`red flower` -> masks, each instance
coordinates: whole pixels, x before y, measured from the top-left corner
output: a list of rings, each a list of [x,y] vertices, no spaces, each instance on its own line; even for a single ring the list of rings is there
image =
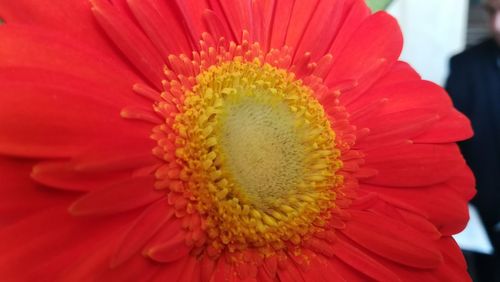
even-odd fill
[[[76,0],[70,1],[0,0],[0,15],[6,22],[0,28],[0,180],[0,276],[3,281],[346,281],[468,281],[465,262],[451,235],[461,230],[467,221],[467,200],[473,196],[473,178],[454,142],[471,137],[469,122],[455,110],[443,89],[421,79],[407,64],[397,61],[403,43],[397,22],[385,13],[371,14],[362,0],[287,1],[267,0],[190,0],[182,1],[150,0]]]

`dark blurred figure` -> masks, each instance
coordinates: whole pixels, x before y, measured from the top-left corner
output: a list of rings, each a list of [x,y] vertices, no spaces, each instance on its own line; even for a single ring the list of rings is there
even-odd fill
[[[450,74],[446,87],[456,107],[470,118],[475,134],[473,138],[460,144],[461,149],[464,156],[476,176],[478,194],[472,202],[478,209],[489,236],[495,248],[495,254],[491,256],[477,254],[473,256],[473,268],[476,275],[476,281],[485,282],[500,282],[500,234],[498,226],[500,219],[500,0],[486,0],[485,7],[489,14],[492,34],[489,39],[453,57],[450,62]]]

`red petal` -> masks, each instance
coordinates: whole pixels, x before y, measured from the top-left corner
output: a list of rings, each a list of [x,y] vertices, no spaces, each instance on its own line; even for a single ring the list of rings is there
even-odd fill
[[[402,47],[402,36],[399,26],[394,18],[383,12],[380,12],[367,18],[355,32],[349,40],[345,47],[332,54],[334,59],[331,71],[325,81],[327,85],[332,86],[339,82],[353,80],[358,81],[358,86],[351,91],[347,92],[340,96],[342,103],[347,104],[360,96],[359,95],[389,70],[396,61],[400,54]]]
[[[0,49],[0,66],[3,73],[1,77],[10,76],[8,80],[15,80],[34,81],[47,84],[54,83],[58,85],[78,87],[82,82],[75,79],[83,79],[83,83],[90,83],[92,87],[100,86],[106,89],[108,93],[103,93],[102,97],[120,97],[129,101],[133,98],[139,98],[134,95],[127,96],[122,94],[132,94],[132,85],[141,82],[140,78],[131,72],[121,61],[113,59],[98,50],[90,48],[84,45],[76,38],[30,26],[10,25],[0,25],[0,35],[2,42]],[[35,68],[27,73],[9,73],[10,68]],[[53,78],[54,74],[65,75],[63,79]],[[76,85],[70,84],[80,82]],[[29,78],[24,77],[29,74]],[[125,101],[117,101],[120,103]]]
[[[182,21],[186,26],[187,31],[189,32],[193,41],[194,45],[197,45],[198,41],[201,37],[202,33],[206,31],[206,28],[203,22],[203,12],[208,10],[209,6],[206,0],[175,0],[177,6],[179,7],[180,13],[183,17]]]
[[[449,180],[446,184],[454,190],[457,194],[462,196],[464,200],[471,200],[476,193],[476,183],[474,175],[471,169],[465,163],[463,168],[457,172],[457,173],[453,178]]]
[[[345,14],[343,15],[340,29],[330,49],[330,54],[337,54],[346,47],[351,38],[356,31],[363,22],[370,16],[371,12],[370,8],[366,5],[365,1],[344,1],[343,9],[345,10]]]
[[[407,63],[401,61],[397,61],[393,66],[389,72],[374,84],[374,87],[383,87],[388,86],[399,83],[413,81],[420,81],[421,79],[420,75]]]
[[[280,262],[283,266],[283,268],[279,268],[277,273],[279,278],[279,281],[284,282],[297,282],[306,281],[302,274],[301,270],[299,270],[297,266],[296,267],[291,259],[287,259]]]
[[[143,248],[147,241],[159,231],[161,227],[169,221],[174,214],[172,209],[168,205],[167,201],[158,201],[157,203],[153,204],[144,211],[131,226],[129,230],[125,233],[114,254],[110,266],[115,267],[121,264],[134,255],[140,252],[141,248]]]
[[[38,211],[51,207],[63,205],[66,205],[76,198],[74,194],[63,193],[59,193],[38,185],[29,178],[29,175],[34,162],[30,161],[0,157],[0,192],[1,195],[0,200],[0,228],[7,225],[14,223],[23,218]]]
[[[206,30],[215,38],[232,38],[231,32],[224,21],[215,13],[211,10],[206,10],[203,14],[203,19],[205,23],[206,27]]]
[[[444,90],[439,86],[431,82],[420,80],[408,80],[410,81],[398,82],[393,84],[382,86],[375,86],[363,94],[362,98],[354,101],[347,106],[348,112],[354,112],[361,108],[366,107],[367,104],[373,103],[384,99],[388,100],[380,110],[383,113],[393,113],[416,109],[425,109],[434,111],[437,114],[443,114],[448,112],[452,107],[451,100]],[[366,127],[370,127],[370,124],[378,123],[383,121],[377,120],[371,121],[371,119],[360,117],[352,121],[355,125]]]
[[[452,238],[448,237],[445,237],[440,240],[438,245],[444,257],[444,261],[438,268],[428,271],[421,271],[384,260],[384,263],[393,269],[400,277],[404,277],[406,281],[413,282],[430,281],[434,282],[449,281],[459,282],[472,281],[467,272],[466,266],[463,260],[463,255],[458,246],[454,243]],[[457,264],[457,259],[462,260],[462,262]]]
[[[192,49],[189,39],[186,35],[186,30],[183,25],[183,20],[182,16],[178,10],[174,1],[160,1],[156,0],[152,1],[136,0],[129,0],[128,4],[135,16],[137,20],[148,36],[165,58],[171,54],[189,54]],[[168,33],[163,29],[168,26]],[[175,37],[175,41],[171,39]]]
[[[445,143],[458,141],[470,137],[472,133],[469,121],[462,115],[452,108],[451,100],[442,88],[432,83],[419,80],[399,82],[393,84],[382,84],[386,86],[375,86],[363,95],[363,99],[359,99],[348,105],[348,111],[353,113],[351,121],[355,125],[361,128],[370,128],[372,135],[381,132],[388,136],[386,127],[391,127],[396,132],[400,132],[399,136],[392,134],[391,139],[411,139],[418,143]],[[403,119],[415,119],[424,118],[423,115],[434,116],[434,121],[416,130],[414,128],[417,122]],[[367,109],[372,105],[380,104],[375,108],[370,110],[370,115],[366,114]],[[400,114],[403,118],[388,118],[388,115]],[[369,143],[378,143],[362,140],[364,146],[369,146]]]
[[[369,212],[351,211],[352,220],[348,222],[346,229],[340,231],[356,242],[367,249],[381,256],[391,260],[411,267],[420,268],[436,268],[442,263],[443,259],[439,251],[431,249],[432,241],[397,221]]]
[[[199,269],[198,262],[195,257],[187,256],[168,264],[164,264],[160,265],[161,268],[159,273],[150,281],[156,282],[173,281],[185,282],[192,281],[199,281],[199,277],[196,277],[195,280],[188,280],[184,278],[190,278],[194,275],[199,275]]]
[[[243,30],[250,31],[252,27],[251,20],[251,16],[252,8],[251,10],[252,1],[243,1],[221,0],[208,0],[209,6],[214,9],[214,10],[221,19],[225,19],[228,24],[231,31],[234,37],[238,43],[241,43],[242,35]]]
[[[35,181],[48,186],[65,190],[74,191],[90,191],[99,189],[130,178],[131,172],[129,171],[108,172],[98,173],[87,173],[76,170],[74,163],[65,161],[47,161],[36,164],[33,169],[31,176]]]
[[[274,9],[275,5],[275,0],[255,0],[252,5],[252,14],[253,22],[252,33],[254,42],[258,42],[265,51],[269,50],[269,40],[271,24],[273,20]]]
[[[13,225],[7,228],[0,229],[0,275],[4,279],[11,281],[22,281],[21,276],[29,273],[31,269],[45,275],[46,281],[54,281],[57,275],[66,276],[61,272],[75,266],[85,268],[84,264],[96,264],[102,267],[101,259],[109,259],[109,256],[101,257],[96,261],[98,254],[107,253],[111,244],[110,240],[122,231],[126,223],[133,219],[135,213],[123,216],[101,220],[76,220],[67,213],[65,206],[46,209]],[[54,260],[58,260],[61,255],[66,258],[57,267],[57,271],[50,272],[50,268],[45,272],[41,269],[36,269],[37,265]],[[98,273],[93,268],[92,278]],[[68,279],[67,281],[83,281]],[[51,265],[53,270],[55,265]]]
[[[447,183],[427,187],[405,188],[392,188],[380,187],[362,184],[360,188],[379,193],[380,198],[395,206],[415,212],[429,219],[439,230],[442,234],[449,235],[457,233],[464,228],[468,218],[468,210],[466,198],[456,193]]]
[[[210,282],[234,282],[238,281],[238,276],[235,270],[234,269],[232,264],[226,261],[226,257],[222,256],[218,260],[214,271],[210,280]]]
[[[95,274],[97,278],[93,281],[152,281],[152,278],[158,273],[165,268],[161,265],[155,265],[149,260],[145,258],[141,254],[137,254],[129,260],[119,267],[115,268],[109,267],[106,263],[106,261],[103,262],[99,269],[96,269]]]
[[[333,246],[335,249],[335,253],[338,258],[359,272],[364,274],[373,279],[380,281],[401,281],[393,272],[381,264],[365,253],[353,246],[343,240],[338,240]]]
[[[172,262],[180,259],[188,255],[191,249],[191,248],[187,246],[185,242],[186,236],[182,230],[179,230],[177,234],[173,237],[166,241],[147,250],[147,255],[151,258],[156,261],[165,263],[168,262]]]
[[[151,144],[149,137],[151,126],[140,123],[128,122],[122,119],[119,115],[117,104],[102,98],[107,96],[105,89],[89,87],[83,85],[73,88],[65,88],[63,77],[58,75],[50,78],[58,79],[53,83],[27,82],[30,76],[12,81],[6,81],[7,77],[0,78],[0,91],[4,94],[0,96],[0,117],[4,122],[0,123],[0,152],[11,155],[42,157],[57,157],[70,156],[82,151],[91,146],[99,146],[122,139],[134,139],[143,138],[144,142]],[[61,81],[61,85],[56,85],[57,81]]]
[[[311,52],[311,61],[316,62],[324,55],[328,52],[341,26],[342,21],[345,17],[348,11],[345,1],[320,1],[315,7],[314,15],[311,18],[307,23],[307,27],[303,32],[297,43],[288,45],[291,46],[296,46],[296,56],[302,56],[307,52]],[[313,4],[312,0],[310,2],[306,5]],[[294,23],[293,27],[296,28]]]
[[[370,115],[370,120],[365,122],[370,124],[370,134],[360,140],[355,147],[364,148],[368,147],[372,144],[377,144],[377,146],[381,146],[384,144],[393,144],[394,142],[410,140],[415,137],[420,135],[426,131],[431,126],[440,121],[439,118],[435,111],[418,108],[410,110],[401,109],[401,112],[387,113],[381,113],[373,115]],[[362,124],[358,126],[365,128]],[[354,120],[352,124],[356,124]]]
[[[206,256],[204,256],[200,262],[200,276],[202,281],[209,281],[211,276],[214,271],[215,267],[215,260]]]
[[[275,1],[273,20],[271,24],[269,40],[271,40],[269,44],[271,48],[279,49],[283,47],[287,34],[288,29],[291,21],[291,17],[293,8],[293,1]]]
[[[306,32],[309,24],[319,5],[318,0],[313,0],[311,1],[295,1],[293,4],[293,8],[291,16],[290,23],[286,32],[286,36],[285,45],[290,46],[294,48],[299,48],[302,38]],[[303,55],[303,53],[299,53],[299,57]],[[319,28],[316,25],[315,28]]]
[[[275,276],[276,278],[277,271],[277,267],[278,261],[276,256],[272,256],[265,258],[264,262],[263,267],[265,271],[268,275],[270,277],[274,280]]]
[[[309,254],[305,253],[310,257],[311,261],[307,266],[306,271],[302,275],[305,277],[306,281],[312,281],[335,282],[348,282],[342,275],[336,266],[331,263],[332,258],[327,259],[321,256]]]
[[[262,268],[259,268],[258,271],[257,277],[257,281],[266,282],[271,282],[276,281],[271,277],[270,277],[266,271]]]
[[[397,220],[399,220],[417,231],[421,232],[423,234],[427,237],[434,239],[439,239],[442,235],[435,225],[426,218],[420,214],[404,209],[395,209],[396,211],[392,211],[389,213],[383,213],[386,215]]]
[[[112,39],[116,45],[144,76],[147,79],[158,89],[161,89],[161,82],[163,78],[163,67],[165,63],[163,58],[149,40],[130,19],[126,17],[110,4],[103,0],[93,0],[93,11],[97,20],[108,35]]]
[[[377,83],[373,88],[363,94],[362,99],[357,99],[347,106],[348,111],[352,113],[351,122],[359,128],[370,128],[372,135],[381,132],[388,136],[386,127],[392,127],[393,131],[400,132],[399,135],[391,136],[392,139],[411,139],[419,143],[442,143],[455,142],[470,137],[472,133],[470,124],[466,118],[453,109],[450,98],[442,88],[430,82],[419,80],[414,80],[399,82],[398,78],[389,75],[381,84]],[[416,122],[399,118],[388,118],[388,115],[400,114],[406,119],[415,119],[424,118],[423,115],[434,116],[435,121],[422,127],[418,130],[412,129],[416,124]],[[378,143],[361,140],[367,143]],[[402,115],[408,113],[406,117]]]
[[[116,140],[117,144],[109,144],[114,147],[104,147],[95,148],[67,161],[47,161],[39,163],[34,167],[31,177],[40,183],[53,187],[68,190],[88,191],[98,189],[116,182],[129,178],[136,170],[156,164],[158,161],[151,153],[151,148],[155,147],[151,139],[149,143],[144,140],[128,140]]]
[[[70,1],[59,0],[51,1],[50,5],[37,0],[18,0],[14,1],[8,0],[0,0],[0,16],[10,27],[10,24],[19,24],[30,25],[43,28],[49,30],[55,30],[65,34],[74,38],[85,38],[81,43],[96,48],[110,56],[117,58],[115,51],[109,43],[92,16],[89,2],[84,0]]]
[[[72,204],[69,210],[71,214],[80,216],[87,215],[98,215],[118,213],[137,208],[148,204],[162,197],[166,197],[164,191],[158,191],[154,190],[154,176],[145,177],[131,178],[122,182],[113,184],[114,185],[90,192],[82,197]]]
[[[473,135],[472,127],[469,119],[461,113],[454,109],[453,109],[442,115],[439,121],[435,123],[431,126],[422,134],[412,139],[417,143],[447,143],[461,141],[471,138]]]
[[[459,247],[455,241],[452,237],[443,237],[441,240],[439,245],[444,256],[445,262],[440,269],[436,270],[436,277],[441,281],[459,281],[468,282],[472,281],[467,269],[467,265],[463,254]]]
[[[201,271],[200,262],[196,257],[190,256],[189,255],[188,262],[182,271],[182,275],[183,276],[179,277],[178,281],[183,281],[187,282],[194,281],[201,281]]]
[[[461,156],[458,147],[454,144],[404,144],[402,145],[375,149],[368,151],[364,151],[366,154],[366,166],[378,170],[378,175],[374,177],[362,180],[363,182],[375,185],[395,187],[412,187],[432,185],[445,182],[463,168],[464,161]]]

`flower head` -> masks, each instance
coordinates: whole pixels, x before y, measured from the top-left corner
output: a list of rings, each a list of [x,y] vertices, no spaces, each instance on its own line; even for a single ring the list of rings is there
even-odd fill
[[[0,225],[0,276],[13,281],[45,280],[80,281],[303,281],[468,281],[465,263],[451,235],[461,230],[467,219],[467,201],[474,195],[473,178],[454,142],[471,137],[469,122],[455,110],[443,89],[422,79],[406,64],[397,60],[403,43],[397,22],[383,11],[372,15],[362,0],[286,1],[269,0],[237,1],[91,0],[55,1],[48,7],[35,0],[0,1],[0,16],[7,22],[0,27],[0,155],[0,176],[3,180]]]

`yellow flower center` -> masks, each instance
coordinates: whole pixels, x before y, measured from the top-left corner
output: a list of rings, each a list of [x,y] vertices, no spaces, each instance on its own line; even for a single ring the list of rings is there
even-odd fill
[[[273,209],[275,199],[282,199],[294,192],[303,178],[303,174],[307,170],[305,158],[306,146],[297,136],[297,128],[294,123],[295,117],[286,104],[275,97],[263,93],[256,96],[246,96],[236,95],[228,97],[225,108],[218,121],[220,125],[217,136],[221,144],[220,148],[227,171],[245,198],[256,207],[262,210],[269,211]]]
[[[180,178],[187,183],[193,205],[204,219],[203,227],[208,235],[211,247],[220,250],[226,248],[230,251],[238,251],[249,247],[284,248],[287,243],[298,244],[305,237],[321,228],[330,208],[334,205],[336,187],[341,184],[342,178],[335,173],[342,165],[339,159],[339,152],[335,147],[335,135],[321,106],[312,95],[312,91],[290,73],[259,61],[248,62],[239,57],[212,67],[196,76],[196,85],[186,95],[182,112],[176,116],[174,128],[179,134],[177,156],[182,162],[183,170]]]

